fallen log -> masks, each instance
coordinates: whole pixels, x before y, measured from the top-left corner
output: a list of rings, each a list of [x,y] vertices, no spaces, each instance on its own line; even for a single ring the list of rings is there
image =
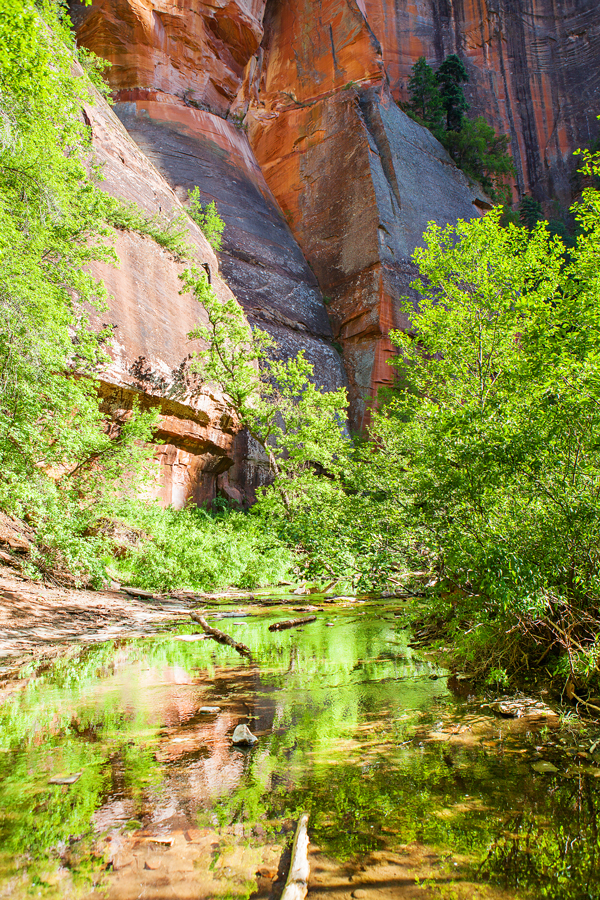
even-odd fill
[[[278,631],[300,626],[311,622],[316,621],[317,617],[313,615],[307,617],[284,621],[270,625],[268,630],[272,632],[274,631]]]
[[[304,812],[299,821],[294,839],[289,873],[284,890],[281,896],[281,900],[304,900],[308,891],[308,882],[310,871],[308,859],[308,851],[309,841],[307,829],[309,814]]]
[[[207,635],[220,643],[230,646],[242,655],[251,658],[251,650],[245,645],[236,641],[228,635],[221,631],[209,625],[205,619],[194,611],[190,613],[192,619],[199,624]]]

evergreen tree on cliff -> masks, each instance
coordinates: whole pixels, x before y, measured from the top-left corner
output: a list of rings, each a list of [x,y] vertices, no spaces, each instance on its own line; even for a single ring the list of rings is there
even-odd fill
[[[412,74],[408,86],[410,100],[409,105],[412,112],[416,115],[432,130],[443,126],[443,112],[438,83],[434,71],[428,64],[425,57],[420,57],[412,68]]]
[[[465,113],[469,107],[461,85],[469,80],[468,72],[463,62],[455,53],[446,58],[437,71],[435,77],[439,87],[439,94],[442,107],[446,115],[446,130],[451,131],[460,131]]]

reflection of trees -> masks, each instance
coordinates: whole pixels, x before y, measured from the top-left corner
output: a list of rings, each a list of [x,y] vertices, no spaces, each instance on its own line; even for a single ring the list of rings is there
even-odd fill
[[[597,895],[600,873],[598,863],[598,803],[591,777],[584,774],[573,778],[554,780],[548,792],[550,803],[544,812],[552,817],[547,819],[530,808],[508,818],[504,823],[502,833],[496,837],[479,870],[490,877],[500,878],[510,886],[535,889],[536,897],[566,900],[579,900]]]
[[[164,639],[98,647],[60,662],[0,708],[0,835],[5,878],[9,859],[22,858],[39,876],[48,860],[60,860],[75,872],[88,867],[92,822],[112,823],[117,813],[146,821],[160,806],[194,825],[199,815],[227,826],[242,823],[246,834],[258,824],[268,832],[281,830],[308,808],[313,839],[338,860],[416,841],[471,858],[479,878],[501,879],[507,871],[510,884],[529,888],[539,897],[567,900],[592,896],[599,877],[597,857],[598,815],[595,782],[588,776],[572,779],[523,778],[523,770],[495,754],[487,756],[478,748],[428,740],[446,713],[434,701],[445,690],[443,682],[430,680],[433,666],[412,654],[396,624],[357,614],[332,629],[319,622],[299,633],[268,634],[268,621],[252,620],[242,632],[257,664],[241,664],[235,652],[207,641],[190,644]],[[247,721],[261,739],[251,752],[231,748],[230,735],[238,721]],[[48,777],[60,771],[81,771],[82,779],[70,787],[49,787]],[[222,713],[211,719],[198,712],[201,705],[220,705]]]

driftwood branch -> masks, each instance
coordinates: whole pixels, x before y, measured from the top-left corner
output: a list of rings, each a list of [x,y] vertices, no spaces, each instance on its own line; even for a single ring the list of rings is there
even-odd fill
[[[245,645],[236,641],[228,635],[221,631],[209,625],[203,617],[192,611],[191,618],[200,625],[205,633],[211,638],[222,644],[226,644],[234,649],[243,656],[251,658],[251,650]]]
[[[307,829],[309,814],[304,812],[299,821],[294,839],[289,874],[280,900],[304,900],[308,891],[308,882],[310,871],[308,856],[309,839]]]
[[[306,624],[315,621],[317,617],[313,615],[307,617],[284,621],[272,624],[268,627],[270,632],[284,630]]]

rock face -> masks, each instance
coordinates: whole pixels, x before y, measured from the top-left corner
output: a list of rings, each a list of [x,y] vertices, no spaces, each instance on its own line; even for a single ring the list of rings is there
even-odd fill
[[[109,293],[109,309],[101,318],[113,328],[112,363],[102,376],[101,389],[105,405],[117,419],[127,414],[137,397],[143,406],[157,406],[161,411],[157,451],[162,470],[157,492],[163,503],[181,507],[191,498],[199,503],[212,500],[218,491],[239,500],[252,495],[256,486],[267,478],[262,460],[250,460],[243,435],[237,435],[221,397],[207,386],[196,386],[186,367],[195,346],[186,335],[207,316],[191,295],[180,295],[181,282],[178,277],[185,267],[151,239],[132,232],[120,232],[114,245],[120,262],[119,268],[96,263],[95,274],[102,277]],[[96,160],[103,165],[104,188],[113,195],[135,203],[148,213],[169,217],[182,211],[176,195],[140,150],[105,103],[101,102],[87,109]],[[187,235],[197,260],[211,268],[214,291],[224,299],[232,294],[218,275],[218,261],[200,230],[190,221]]]
[[[335,335],[344,347],[344,360],[350,384],[351,425],[359,431],[368,420],[370,398],[392,380],[390,329],[411,327],[400,299],[410,293],[409,285],[415,274],[410,257],[430,219],[441,224],[475,216],[488,200],[459,172],[431,133],[408,118],[394,102],[386,82],[380,46],[357,4],[346,0],[328,0],[320,5],[321,15],[315,15],[312,0],[297,0],[272,6],[267,19],[262,73],[256,81],[247,116],[250,141],[268,182],[307,257],[326,297]]]
[[[294,356],[303,349],[314,367],[317,380],[325,389],[336,389],[346,382],[338,354],[331,344],[332,332],[317,281],[281,212],[250,149],[246,134],[232,123],[206,111],[190,108],[173,96],[137,91],[120,93],[115,111],[137,144],[184,200],[192,187],[199,186],[203,201],[216,200],[219,212],[225,222],[223,251],[219,255],[221,272],[252,323],[271,333],[276,340],[280,356]]]
[[[451,53],[458,53],[465,61],[471,78],[466,90],[472,114],[482,114],[497,130],[510,135],[519,193],[530,192],[542,202],[554,196],[567,206],[571,198],[571,177],[576,166],[571,153],[579,147],[588,146],[599,135],[596,117],[600,112],[600,17],[597,0],[502,0],[361,0],[370,27],[380,42],[394,97],[406,100],[411,67],[421,55],[435,66]]]
[[[305,350],[323,387],[338,388],[345,377],[330,339],[340,341],[350,391],[352,427],[362,429],[368,420],[370,399],[391,379],[389,330],[411,327],[402,303],[414,274],[410,256],[430,219],[442,224],[477,215],[490,205],[479,189],[460,173],[434,138],[402,113],[394,100],[405,99],[411,67],[421,54],[434,64],[455,51],[468,63],[471,110],[511,136],[519,191],[569,203],[573,148],[589,144],[599,131],[595,119],[599,86],[600,20],[594,0],[504,0],[198,0],[196,0],[94,0],[89,8],[71,4],[79,41],[113,63],[109,76],[116,98],[115,112],[142,152],[182,202],[195,185],[205,200],[215,199],[227,225],[220,269],[251,322],[272,332],[283,356]],[[214,446],[227,446],[228,476],[219,453],[198,463],[212,487],[199,488],[199,495],[218,489],[239,491],[259,479],[260,460],[240,435],[234,440],[220,420],[211,433]],[[155,347],[180,344],[184,331],[162,314],[154,322]],[[149,271],[132,236],[124,236],[127,272]],[[147,336],[131,321],[129,357],[142,357]],[[139,369],[148,384],[155,375],[151,363]],[[138,200],[138,183],[129,187],[131,198]],[[175,353],[161,368],[179,364]],[[158,302],[148,287],[146,303]]]
[[[187,0],[181,3],[174,0],[95,0],[89,8],[71,0],[69,5],[73,22],[78,32],[78,40],[112,63],[110,78],[115,90],[140,88],[152,89],[186,98],[190,102],[206,105],[218,113],[226,113],[236,96],[246,65],[258,50],[263,35],[262,22],[266,0]]]
[[[197,228],[191,227],[193,241],[201,245],[200,259],[209,263],[217,295],[225,296],[232,287],[250,322],[269,331],[276,338],[279,355],[292,356],[303,350],[314,367],[317,380],[325,389],[337,389],[347,382],[341,360],[332,343],[332,332],[318,284],[276,203],[249,146],[245,133],[221,116],[197,107],[202,104],[223,112],[230,100],[221,93],[218,104],[212,91],[229,64],[226,81],[238,90],[243,78],[243,52],[254,53],[262,33],[252,16],[265,4],[197,4],[191,9],[158,13],[151,5],[101,2],[89,8],[71,7],[81,41],[115,63],[110,72],[114,87],[129,87],[118,92],[114,109],[128,130],[118,127],[111,113],[91,111],[97,157],[105,164],[106,189],[152,213],[178,211],[190,188],[199,185],[203,200],[215,200],[226,223],[225,244],[219,261],[229,287],[217,276],[218,260]],[[239,501],[253,500],[255,489],[269,477],[262,454],[244,432],[234,432],[232,422],[221,402],[208,389],[190,406],[180,379],[189,353],[193,350],[186,336],[201,315],[193,299],[179,297],[179,267],[151,241],[126,232],[119,237],[117,249],[122,262],[121,271],[97,267],[114,299],[112,314],[119,327],[115,335],[117,351],[108,379],[112,406],[131,406],[133,391],[151,398],[160,396],[164,413],[159,437],[166,442],[157,449],[163,465],[162,501],[180,506],[189,500],[208,502],[218,493]],[[215,28],[225,34],[231,25],[231,44],[214,39]],[[168,41],[155,26],[158,20],[168,23]],[[242,17],[242,24],[228,22],[233,13]],[[252,41],[245,26],[252,19]],[[182,46],[187,19],[190,33]],[[173,397],[183,389],[183,402]]]

